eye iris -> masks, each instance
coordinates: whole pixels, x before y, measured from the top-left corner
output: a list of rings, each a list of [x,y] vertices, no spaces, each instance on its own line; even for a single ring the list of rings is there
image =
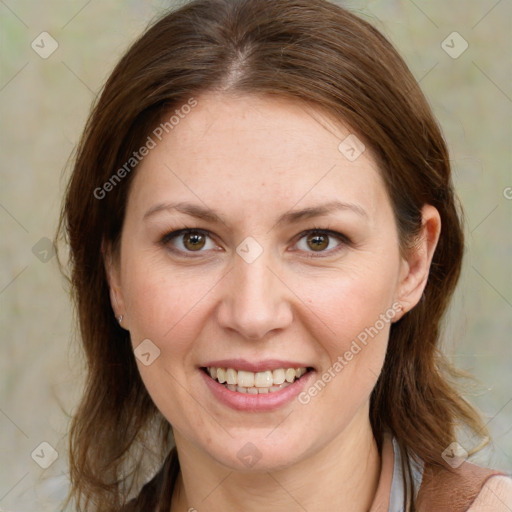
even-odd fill
[[[310,234],[307,239],[308,245],[311,241],[314,245],[310,247],[314,250],[317,251],[327,248],[329,244],[329,241],[327,235],[321,234]]]
[[[205,237],[201,233],[193,232],[192,233],[188,233],[184,235],[184,244],[187,249],[194,250],[200,249],[204,247],[205,241]]]

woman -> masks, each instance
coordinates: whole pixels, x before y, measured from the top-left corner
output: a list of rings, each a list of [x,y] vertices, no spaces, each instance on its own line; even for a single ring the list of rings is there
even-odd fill
[[[510,510],[512,483],[505,475],[464,461],[487,433],[478,415],[446,380],[451,369],[437,349],[441,322],[460,274],[463,238],[445,143],[426,101],[402,59],[379,32],[341,7],[323,0],[195,0],[159,20],[129,49],[107,82],[84,131],[60,222],[69,239],[72,276],[84,348],[89,362],[87,386],[72,425],[70,442],[71,494],[76,510],[177,511],[295,511]],[[456,426],[462,424],[473,431],[474,446],[462,447],[456,442]]]

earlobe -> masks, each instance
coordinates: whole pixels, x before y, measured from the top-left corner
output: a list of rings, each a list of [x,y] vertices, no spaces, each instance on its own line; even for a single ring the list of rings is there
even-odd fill
[[[403,305],[405,313],[415,307],[420,300],[422,296],[428,279],[430,267],[439,238],[441,230],[441,221],[439,213],[434,206],[426,204],[422,209],[422,226],[421,231],[418,236],[417,243],[410,249],[408,254],[403,261],[403,268],[399,286],[398,301]]]
[[[122,315],[123,317],[122,310],[122,298],[120,301],[118,298],[119,292],[117,288],[115,288],[111,283],[109,286],[109,292],[111,305],[115,315],[120,323],[119,319],[120,317],[122,321]]]
[[[119,271],[119,265],[117,261],[114,261],[114,258],[110,244],[102,243],[102,251],[106,275],[111,305],[115,316],[120,325],[122,325],[123,318],[125,318],[125,306],[121,287]]]

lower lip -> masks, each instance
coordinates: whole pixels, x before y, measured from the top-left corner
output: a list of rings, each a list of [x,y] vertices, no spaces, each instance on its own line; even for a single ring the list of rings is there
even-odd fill
[[[299,379],[294,381],[293,383],[278,391],[261,394],[251,394],[238,392],[229,390],[222,384],[212,378],[200,369],[206,384],[215,398],[222,403],[236,410],[257,412],[274,410],[287,404],[294,400],[306,386],[308,381],[314,376],[314,370],[310,370]]]

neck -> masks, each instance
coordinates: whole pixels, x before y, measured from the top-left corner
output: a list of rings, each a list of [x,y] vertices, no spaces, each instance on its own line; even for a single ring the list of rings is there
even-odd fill
[[[380,471],[380,455],[366,414],[366,423],[353,421],[343,432],[320,450],[289,467],[275,471],[238,472],[221,465],[193,446],[176,431],[175,436],[180,462],[181,471],[176,483],[171,512],[206,511],[212,512],[233,512],[241,510],[245,512],[267,512],[278,510],[305,510],[312,512],[331,510],[357,512],[365,512],[370,509],[377,488]]]

